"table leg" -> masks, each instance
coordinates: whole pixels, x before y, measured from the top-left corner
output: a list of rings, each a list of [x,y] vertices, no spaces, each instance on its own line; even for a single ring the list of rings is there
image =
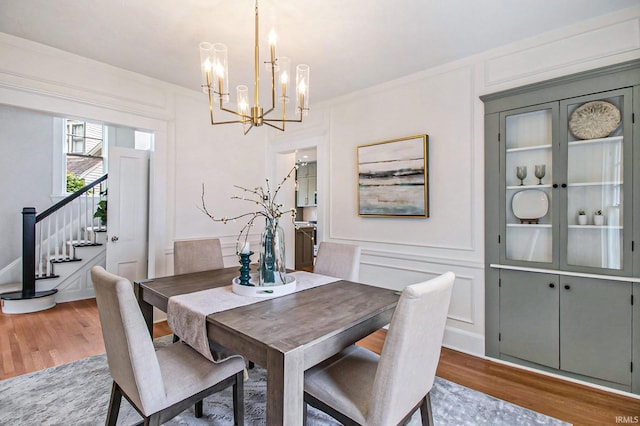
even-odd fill
[[[138,282],[134,282],[134,292],[136,296],[138,303],[151,336],[153,336],[153,306],[147,302],[143,300],[143,290]]]
[[[273,349],[268,349],[267,358],[267,425],[272,426],[298,426],[303,424],[303,391],[304,367],[303,350],[299,348],[290,352],[282,353]]]

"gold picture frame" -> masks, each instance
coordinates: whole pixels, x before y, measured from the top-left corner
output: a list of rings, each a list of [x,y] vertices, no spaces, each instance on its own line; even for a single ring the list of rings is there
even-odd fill
[[[358,146],[357,151],[358,181],[358,212],[360,217],[402,217],[425,218],[429,217],[428,186],[428,134],[418,135]]]

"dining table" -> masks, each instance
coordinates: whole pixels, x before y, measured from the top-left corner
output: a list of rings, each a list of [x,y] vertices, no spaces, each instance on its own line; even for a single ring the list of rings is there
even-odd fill
[[[336,278],[333,282],[282,296],[267,299],[259,298],[253,303],[211,314],[206,316],[207,337],[266,369],[267,378],[266,403],[266,425],[303,425],[304,371],[314,366],[389,323],[400,296],[398,291]],[[233,278],[239,275],[238,266],[221,269],[135,281],[134,287],[139,305],[148,327],[152,332],[154,307],[166,312],[170,297],[231,285]]]

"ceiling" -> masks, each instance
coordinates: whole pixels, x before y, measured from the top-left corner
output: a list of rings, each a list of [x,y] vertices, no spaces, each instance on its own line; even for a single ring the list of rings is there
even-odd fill
[[[639,4],[639,0],[371,0],[260,0],[261,52],[267,53],[266,35],[273,26],[278,34],[277,56],[290,56],[293,65],[305,62],[311,66],[311,102],[328,99],[578,22]],[[228,44],[230,89],[239,84],[252,85],[254,0],[0,0],[0,31],[199,91],[200,79],[198,45],[201,40]]]

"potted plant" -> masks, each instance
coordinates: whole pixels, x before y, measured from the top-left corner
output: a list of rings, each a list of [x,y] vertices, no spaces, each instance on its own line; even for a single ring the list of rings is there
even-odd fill
[[[598,210],[594,212],[594,218],[593,216],[594,225],[601,226],[604,224],[604,217],[601,210]]]
[[[102,200],[97,203],[97,208],[93,216],[94,218],[98,218],[100,219],[100,223],[102,226],[106,226],[107,222],[107,200]]]
[[[578,224],[581,225],[586,225],[587,223],[587,217],[585,211],[581,209],[581,210],[578,211]]]

